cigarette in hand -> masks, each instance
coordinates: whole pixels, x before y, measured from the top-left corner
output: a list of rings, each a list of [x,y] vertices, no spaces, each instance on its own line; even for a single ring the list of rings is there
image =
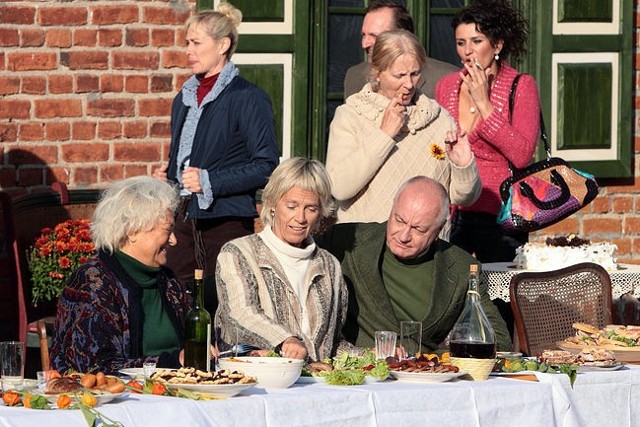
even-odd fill
[[[480,62],[479,62],[477,58],[474,58],[474,60],[476,67],[481,68],[482,68],[482,66]]]

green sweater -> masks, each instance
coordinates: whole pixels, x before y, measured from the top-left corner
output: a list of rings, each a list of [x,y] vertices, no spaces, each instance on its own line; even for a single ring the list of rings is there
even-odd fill
[[[382,260],[386,245],[386,223],[379,224],[371,223],[365,224],[346,223],[336,225],[316,240],[319,246],[326,248],[340,261],[349,292],[349,305],[346,322],[343,331],[346,339],[360,347],[373,347],[375,342],[375,331],[383,330],[399,331],[400,320],[396,314],[383,280],[382,267]],[[478,262],[463,249],[442,240],[436,240],[433,244],[433,258],[427,261],[433,265],[433,274],[415,285],[424,289],[433,289],[430,307],[425,307],[425,318],[419,319],[423,324],[422,341],[423,351],[433,351],[443,342],[454,325],[464,307],[468,284],[469,264]],[[511,351],[512,345],[507,328],[496,307],[489,298],[487,283],[481,283],[479,289],[483,308],[495,330],[498,351]],[[396,295],[395,305],[401,303]],[[405,298],[413,298],[409,295]]]
[[[151,356],[174,351],[180,349],[182,345],[174,328],[162,304],[162,299],[157,284],[157,277],[160,267],[150,267],[140,262],[134,258],[120,251],[115,251],[115,257],[126,272],[142,290],[143,326],[143,356]]]

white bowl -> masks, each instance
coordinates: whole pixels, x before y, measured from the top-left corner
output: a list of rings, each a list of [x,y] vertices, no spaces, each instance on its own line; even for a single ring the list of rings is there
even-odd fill
[[[221,369],[232,371],[241,371],[246,375],[255,377],[258,383],[257,387],[272,388],[287,388],[297,381],[300,375],[305,360],[277,357],[247,357],[240,357],[222,358],[218,359],[218,364]]]

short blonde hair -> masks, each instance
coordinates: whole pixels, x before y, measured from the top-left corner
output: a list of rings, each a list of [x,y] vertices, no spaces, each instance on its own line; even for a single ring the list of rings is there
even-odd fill
[[[168,211],[173,214],[178,206],[179,200],[177,189],[166,182],[147,176],[138,176],[119,181],[114,183],[103,193],[94,213],[91,228],[91,235],[96,248],[112,253],[121,248],[126,242],[127,236],[138,231],[149,231],[164,219]]]
[[[290,190],[295,187],[315,193],[319,196],[321,217],[316,223],[316,227],[320,225],[323,219],[330,218],[335,210],[335,203],[331,193],[331,183],[325,167],[322,163],[316,160],[299,157],[293,157],[282,162],[273,172],[262,194],[263,205],[260,217],[264,225],[272,225],[271,211],[282,197]]]
[[[409,54],[413,56],[419,64],[421,71],[426,63],[426,52],[415,35],[407,30],[398,30],[386,31],[377,36],[373,49],[371,58],[372,72],[375,75],[390,68],[395,61],[403,54]]]
[[[207,10],[201,11],[194,15],[186,22],[185,27],[187,32],[191,26],[200,25],[205,32],[214,40],[219,40],[225,37],[230,38],[230,46],[225,55],[228,61],[230,60],[237,47],[239,38],[238,29],[243,17],[242,12],[227,2],[221,2],[215,11],[211,10]]]

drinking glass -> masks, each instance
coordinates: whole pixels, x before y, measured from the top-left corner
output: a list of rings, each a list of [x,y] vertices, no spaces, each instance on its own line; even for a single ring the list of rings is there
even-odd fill
[[[416,357],[421,353],[422,323],[418,321],[401,321],[400,326],[400,344],[401,358],[404,359]]]
[[[24,343],[19,341],[6,341],[4,342],[0,342],[0,357],[1,363],[2,385],[4,391],[11,389],[16,389],[21,390],[22,388],[24,376],[24,358],[25,352]]]
[[[37,371],[36,374],[37,382],[37,386],[39,390],[43,391],[46,389],[46,385],[49,378],[48,377],[48,371]]]
[[[395,350],[397,338],[397,333],[393,331],[375,331],[375,339],[376,353],[377,359],[384,359],[395,356]]]
[[[143,369],[144,377],[147,378],[151,378],[151,376],[155,373],[156,367],[156,363],[154,362],[144,362],[143,365]]]

